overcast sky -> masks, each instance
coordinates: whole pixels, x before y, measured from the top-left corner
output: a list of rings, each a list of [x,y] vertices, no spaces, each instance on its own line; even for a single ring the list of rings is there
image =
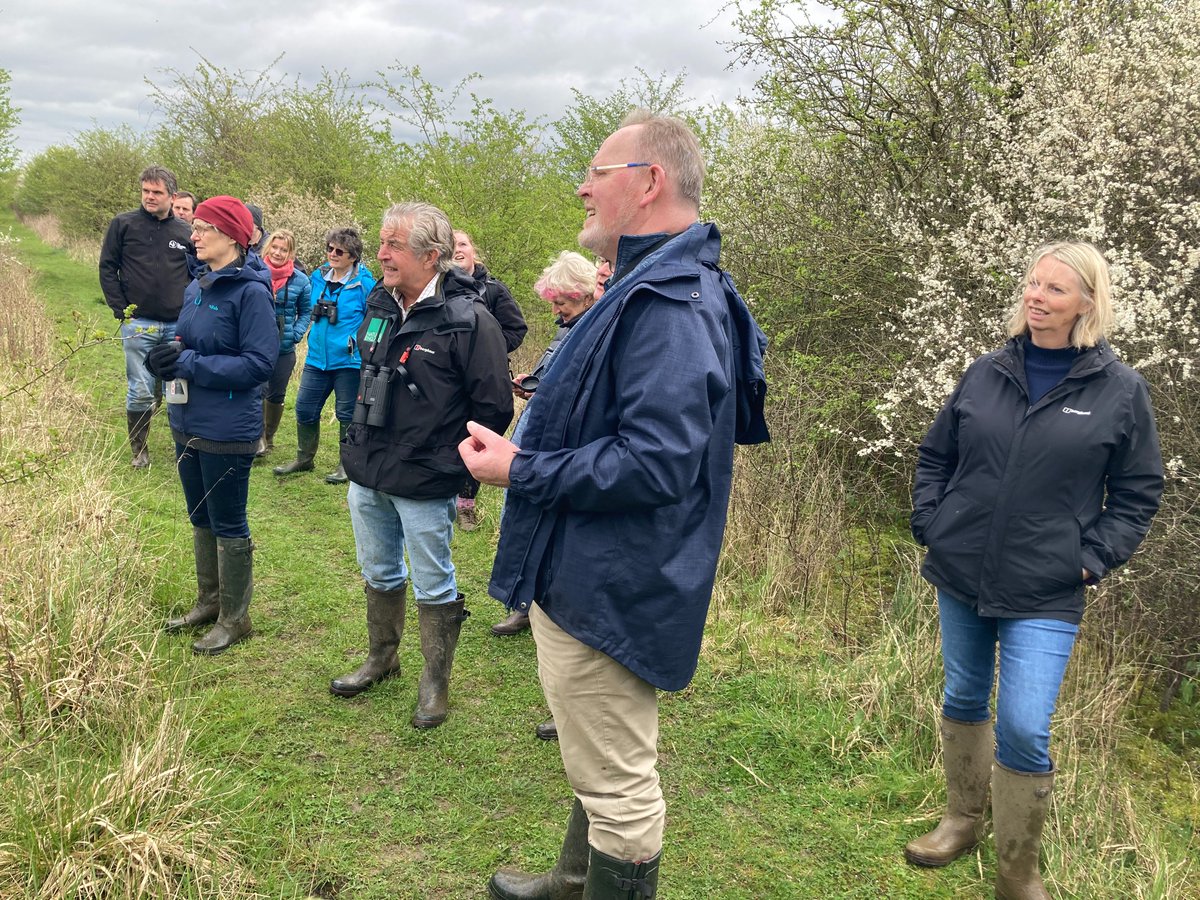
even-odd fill
[[[634,78],[639,65],[652,75],[687,72],[686,94],[701,103],[729,101],[751,93],[756,72],[737,66],[727,69],[734,56],[721,44],[737,37],[734,9],[722,9],[725,0],[535,0],[439,2],[435,0],[305,0],[254,2],[167,0],[0,0],[0,66],[11,73],[11,102],[21,109],[16,143],[25,160],[53,144],[64,144],[89,127],[127,125],[140,132],[158,125],[160,114],[149,99],[145,78],[170,85],[169,67],[191,73],[201,54],[220,69],[258,71],[284,53],[274,71],[313,85],[323,69],[347,72],[353,83],[365,82],[395,62],[420,66],[426,79],[449,90],[471,71],[484,76],[472,89],[504,109],[523,109],[533,116],[558,117],[572,100],[571,88],[600,97],[617,88],[621,78]]]

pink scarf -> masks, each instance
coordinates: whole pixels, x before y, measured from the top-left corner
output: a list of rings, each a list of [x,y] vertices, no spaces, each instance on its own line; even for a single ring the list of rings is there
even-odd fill
[[[273,295],[277,294],[294,272],[294,260],[288,260],[283,266],[276,268],[269,259],[264,259],[271,275],[272,293]]]

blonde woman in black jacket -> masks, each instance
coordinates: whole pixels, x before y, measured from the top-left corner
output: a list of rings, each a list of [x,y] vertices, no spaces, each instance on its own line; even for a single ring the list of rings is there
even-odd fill
[[[1130,558],[1146,534],[1159,503],[1163,479],[1158,437],[1145,381],[1116,358],[1103,337],[1113,321],[1107,263],[1094,245],[1062,241],[1037,249],[1027,270],[1023,293],[1010,319],[1008,344],[972,363],[943,407],[919,449],[911,527],[917,541],[928,548],[922,574],[937,587],[946,683],[941,728],[949,803],[936,829],[908,843],[904,851],[910,863],[939,867],[970,851],[982,839],[985,808],[990,784],[998,863],[997,898],[1048,898],[1039,870],[1040,837],[1050,800],[1055,768],[1049,753],[1049,725],[1084,608],[1084,590]],[[990,704],[998,646],[1000,666],[994,730]]]

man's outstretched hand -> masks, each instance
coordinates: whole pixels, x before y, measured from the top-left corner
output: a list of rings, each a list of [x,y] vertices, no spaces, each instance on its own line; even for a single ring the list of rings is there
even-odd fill
[[[467,425],[469,436],[460,443],[457,450],[473,477],[480,482],[505,488],[510,485],[509,473],[513,458],[519,448],[501,435],[471,420]]]

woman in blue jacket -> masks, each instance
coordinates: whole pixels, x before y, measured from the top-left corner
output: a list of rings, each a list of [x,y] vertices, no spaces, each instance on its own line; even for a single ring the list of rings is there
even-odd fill
[[[1115,358],[1104,337],[1113,320],[1107,263],[1092,244],[1060,241],[1037,249],[1028,268],[1023,293],[1009,321],[1010,340],[1004,347],[973,362],[941,410],[919,450],[911,525],[915,540],[929,548],[921,573],[937,587],[945,677],[941,729],[948,802],[938,827],[906,845],[906,858],[919,866],[941,866],[970,851],[982,838],[989,785],[998,865],[997,898],[1048,898],[1039,869],[1040,838],[1049,805],[1055,770],[1049,751],[1049,725],[1084,608],[1084,590],[1130,558],[1147,532],[1162,493],[1163,472],[1155,422],[1145,380]],[[999,674],[994,728],[989,706],[999,647]]]
[[[262,257],[270,273],[280,345],[278,360],[265,389],[263,408],[264,438],[256,456],[266,456],[273,448],[273,440],[282,417],[287,385],[293,372],[296,359],[295,347],[306,335],[310,322],[312,302],[310,281],[307,274],[295,264],[295,235],[288,229],[278,229],[272,235]]]
[[[366,298],[376,282],[370,270],[360,264],[364,245],[356,229],[347,227],[330,230],[326,236],[327,262],[311,274],[312,323],[308,340],[308,350],[296,401],[298,452],[295,461],[273,468],[277,476],[312,470],[320,436],[320,417],[324,404],[332,392],[335,396],[335,413],[342,438],[353,416],[361,363],[356,337],[366,311]],[[330,483],[344,483],[348,480],[340,461],[337,468],[324,479]]]
[[[199,265],[193,266],[194,281],[187,287],[174,341],[155,347],[147,357],[147,367],[165,382],[172,382],[168,395],[169,420],[176,447],[177,466],[193,531],[198,594],[193,609],[165,626],[171,632],[210,624],[214,626],[192,646],[196,653],[217,655],[251,634],[249,611],[253,588],[251,541],[246,512],[250,468],[262,430],[261,385],[267,381],[278,356],[279,344],[267,268],[253,251],[247,252],[253,227],[252,215],[236,197],[218,196],[201,203],[195,211],[191,235]]]

